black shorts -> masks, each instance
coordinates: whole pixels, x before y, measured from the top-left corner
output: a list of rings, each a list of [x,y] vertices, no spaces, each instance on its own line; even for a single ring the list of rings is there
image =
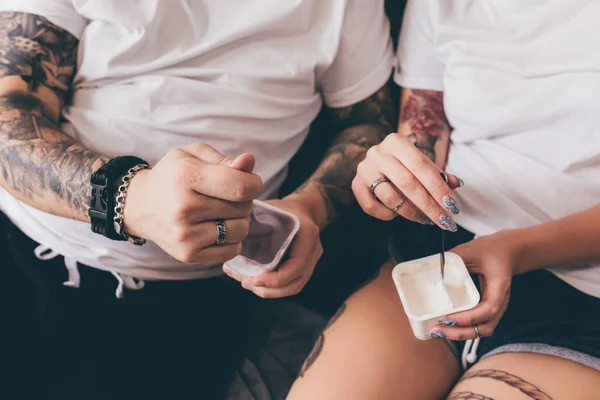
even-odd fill
[[[222,397],[244,355],[249,325],[250,294],[236,282],[219,278],[179,282],[147,282],[143,290],[126,292],[124,300],[115,298],[116,281],[111,274],[80,265],[81,289],[62,286],[68,275],[62,257],[47,261],[38,261],[33,252],[37,245],[14,226],[0,213],[0,363],[1,371],[0,398],[15,399],[217,399]]]
[[[493,335],[487,338],[482,338],[477,353],[479,358],[506,352],[528,352],[552,355],[563,358],[582,364],[600,371],[600,299],[586,294],[572,287],[548,271],[539,270],[514,277],[508,308]],[[393,258],[397,261],[414,259],[439,253],[441,240],[439,228],[418,225],[405,221],[398,221],[395,233],[390,238],[390,251]],[[446,251],[473,238],[473,234],[461,229],[458,233],[450,234],[446,233]],[[456,342],[457,355],[462,353],[464,342]]]

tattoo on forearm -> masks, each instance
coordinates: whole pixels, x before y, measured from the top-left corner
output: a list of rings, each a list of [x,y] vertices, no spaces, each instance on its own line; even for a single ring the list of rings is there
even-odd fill
[[[305,361],[300,370],[299,377],[302,378],[308,370],[315,362],[321,353],[324,345],[324,335],[327,330],[342,316],[346,309],[346,303],[343,303],[339,309],[336,312],[330,319],[326,325],[322,333],[318,337],[315,343],[311,352]]]
[[[552,400],[551,397],[534,385],[516,376],[506,372],[498,370],[477,370],[468,372],[461,378],[460,382],[462,382],[470,379],[481,378],[492,379],[506,384],[520,391],[529,398],[535,400]]]
[[[447,400],[494,400],[493,398],[471,392],[458,392],[460,393],[455,393],[450,395]]]
[[[42,85],[55,92],[59,99],[64,100],[70,89],[75,70],[77,39],[63,30],[42,17],[24,13],[2,12],[0,16],[0,77],[9,76],[19,76],[29,85],[29,89],[33,92],[37,92]]]
[[[334,118],[340,132],[333,141],[319,168],[307,183],[296,192],[301,192],[310,187],[316,188],[324,199],[327,207],[327,217],[329,221],[338,217],[344,208],[354,202],[354,198],[351,188],[352,181],[355,177],[358,164],[363,160],[369,148],[379,143],[392,131],[395,123],[394,108],[391,93],[391,84],[387,84],[375,94],[359,103],[348,107],[333,110]]]
[[[424,90],[416,90],[411,90],[408,98],[404,103],[400,118],[400,122],[409,124],[410,129],[407,137],[426,155],[435,162],[436,156],[434,147],[436,142],[441,136],[450,132],[450,126],[444,111],[443,96],[443,92]]]
[[[44,210],[86,221],[91,193],[89,182],[92,172],[104,163],[105,159],[85,149],[70,137],[58,130],[58,117],[69,93],[74,76],[78,41],[69,33],[40,16],[22,13],[2,12],[0,16],[0,80],[16,77],[25,81],[27,88],[20,91],[6,92],[0,96],[0,183],[16,197],[26,201],[30,200]]]
[[[27,199],[46,198],[48,195],[59,198],[63,204],[82,215],[87,214],[91,194],[89,180],[93,171],[103,164],[104,160],[97,155],[84,149],[68,136],[58,131],[55,126],[44,114],[41,102],[33,95],[17,93],[0,97],[0,171],[5,184]]]

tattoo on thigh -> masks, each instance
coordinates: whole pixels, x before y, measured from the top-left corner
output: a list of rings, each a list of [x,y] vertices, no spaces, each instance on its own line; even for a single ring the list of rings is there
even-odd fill
[[[345,311],[346,309],[346,303],[343,303],[333,316],[331,318],[328,322],[324,329],[324,331],[325,331],[331,327],[341,316]]]
[[[447,400],[494,400],[493,398],[471,392],[465,392],[454,393],[450,395]]]
[[[322,350],[324,342],[324,336],[322,332],[318,337],[311,352],[305,361],[301,368],[299,375],[300,378],[304,377],[305,374],[308,370],[314,363],[319,356]]]
[[[299,376],[301,379],[307,371],[314,363],[319,356],[321,352],[324,345],[324,333],[339,319],[346,309],[346,303],[343,303],[341,306],[331,318],[326,325],[323,331],[317,339],[311,352],[305,361],[300,371]]]
[[[377,269],[377,271],[371,276],[362,283],[357,290],[358,291],[367,286],[378,278],[380,274],[381,270],[382,269]]]
[[[551,397],[546,394],[534,385],[516,376],[506,372],[498,370],[493,370],[477,370],[468,372],[462,377],[461,382],[469,379],[480,378],[487,378],[502,382],[520,391],[533,400],[552,400]]]

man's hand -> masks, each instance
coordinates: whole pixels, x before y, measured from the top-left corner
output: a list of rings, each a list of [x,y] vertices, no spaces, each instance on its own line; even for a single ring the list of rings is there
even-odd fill
[[[323,253],[323,249],[321,245],[319,228],[313,217],[307,204],[300,195],[293,195],[281,200],[275,200],[268,202],[272,205],[292,213],[300,219],[300,229],[290,249],[289,256],[276,271],[266,273],[253,277],[245,277],[233,272],[224,265],[224,270],[227,275],[241,282],[244,288],[263,298],[278,298],[290,296],[297,294],[302,290],[310,278],[319,259]]]
[[[140,171],[132,180],[128,191],[124,212],[124,225],[127,233],[152,241],[173,257],[184,263],[202,266],[218,265],[235,257],[241,253],[241,243],[249,232],[249,218],[253,206],[252,201],[258,197],[262,189],[262,183],[260,177],[252,173],[254,166],[254,157],[246,153],[233,160],[219,153],[208,145],[197,144],[184,148],[171,151],[152,169]],[[226,244],[216,246],[217,232],[215,220],[223,220],[227,229]]]

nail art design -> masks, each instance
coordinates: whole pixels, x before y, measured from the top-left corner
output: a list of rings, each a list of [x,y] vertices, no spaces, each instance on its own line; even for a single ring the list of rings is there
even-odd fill
[[[440,225],[447,230],[451,231],[452,232],[456,232],[458,228],[456,224],[452,218],[446,215],[442,215],[439,219]]]
[[[457,322],[450,319],[444,318],[439,321],[439,324],[444,326],[453,327],[457,325]]]
[[[445,182],[448,183],[449,183],[449,180],[447,176],[444,172],[441,172],[440,175]]]
[[[456,201],[452,198],[447,195],[443,197],[442,202],[445,208],[454,214],[458,214],[459,213],[459,209],[457,204]]]
[[[441,332],[427,332],[427,337],[431,339],[443,339],[445,338],[445,334]]]
[[[424,224],[429,225],[435,225],[435,224],[430,218],[426,217],[425,217],[423,221]]]
[[[459,178],[458,177],[459,183],[459,187],[464,187],[464,185],[465,185],[463,180]]]

